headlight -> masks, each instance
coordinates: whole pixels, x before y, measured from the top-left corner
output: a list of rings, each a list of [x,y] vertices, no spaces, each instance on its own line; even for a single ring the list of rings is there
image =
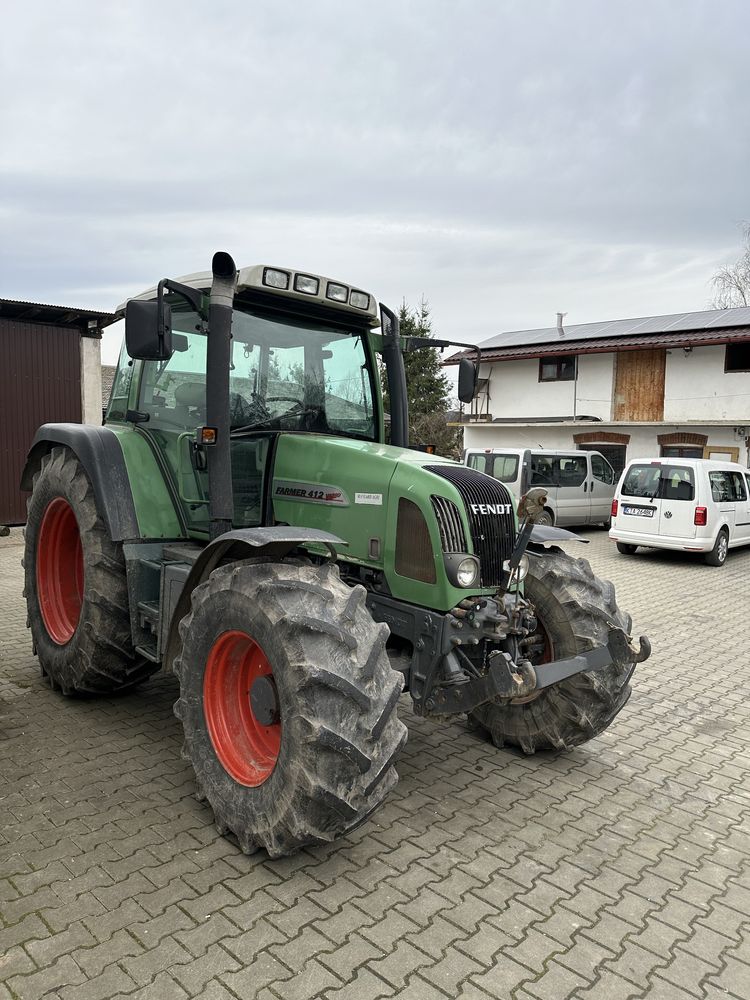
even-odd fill
[[[348,287],[332,282],[328,282],[327,286],[326,295],[327,298],[336,302],[347,303],[348,299]]]
[[[350,304],[354,307],[365,310],[369,309],[370,295],[358,290],[352,290],[350,296]]]
[[[288,273],[279,269],[269,268],[265,268],[263,278],[263,283],[270,287],[286,290],[289,288],[289,282],[290,278]]]
[[[522,555],[518,566],[514,572],[509,582],[512,587],[522,582],[528,573],[529,567],[529,559],[527,554]],[[503,569],[507,571],[509,570],[509,560],[506,560],[503,565]]]
[[[466,558],[459,563],[456,571],[457,581],[461,587],[472,587],[477,582],[478,572],[478,567],[476,562],[470,558]]]
[[[317,295],[319,287],[319,279],[315,277],[301,274],[296,274],[294,281],[294,287],[296,291],[310,295]]]

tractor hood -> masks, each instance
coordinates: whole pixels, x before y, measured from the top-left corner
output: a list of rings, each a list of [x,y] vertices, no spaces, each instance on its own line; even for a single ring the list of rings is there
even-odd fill
[[[278,439],[270,492],[276,521],[330,532],[347,541],[344,559],[384,571],[392,596],[437,609],[449,609],[467,595],[448,583],[443,562],[443,551],[474,552],[475,518],[489,519],[482,533],[512,543],[515,524],[510,494],[497,481],[444,458],[398,447],[329,436],[282,434]],[[471,500],[492,500],[501,491],[503,503],[492,510]],[[411,568],[403,553],[415,544],[416,562]],[[481,493],[466,494],[466,479],[481,486]],[[493,560],[502,558],[506,546],[495,545]],[[477,588],[493,593],[495,587]]]

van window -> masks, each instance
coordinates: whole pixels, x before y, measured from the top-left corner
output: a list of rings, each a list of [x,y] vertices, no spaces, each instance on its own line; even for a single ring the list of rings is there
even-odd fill
[[[577,487],[582,485],[587,476],[587,462],[585,456],[562,456],[555,461],[558,473],[557,480],[559,487]]]
[[[746,499],[746,493],[742,477],[740,473],[728,471],[711,471],[709,475],[712,499],[717,502],[732,502]]]
[[[519,464],[519,456],[511,454],[488,454],[473,454],[469,456],[468,466],[493,477],[504,483],[512,483],[517,479]]]
[[[690,468],[676,465],[667,465],[635,464],[629,468],[621,489],[621,495],[659,499],[692,501],[694,497],[694,482],[693,473]]]
[[[474,469],[483,473],[490,474],[490,463],[491,455],[483,454],[471,454],[468,458],[468,467]]]
[[[553,464],[550,458],[544,456],[532,454],[531,461],[531,486],[550,486],[555,485]]]
[[[592,473],[594,478],[606,484],[612,484],[614,481],[614,472],[611,466],[600,455],[594,454],[591,458]]]
[[[492,475],[501,482],[506,483],[511,483],[515,481],[517,477],[519,464],[519,457],[515,455],[505,454],[498,454],[494,456],[494,463],[492,469]]]

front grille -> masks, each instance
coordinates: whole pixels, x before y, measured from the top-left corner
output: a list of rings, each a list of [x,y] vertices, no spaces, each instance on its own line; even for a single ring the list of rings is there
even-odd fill
[[[431,499],[432,505],[438,524],[443,552],[466,552],[467,548],[464,529],[459,510],[453,502],[445,498],[433,495]]]
[[[513,497],[504,485],[493,478],[463,466],[437,465],[425,466],[426,470],[449,481],[458,491],[465,505],[474,551],[481,561],[481,581],[483,586],[496,586],[500,584],[503,571],[503,562],[510,558],[515,538],[515,522],[513,512]],[[490,508],[496,508],[501,512],[491,512]],[[485,507],[485,514],[480,510]]]

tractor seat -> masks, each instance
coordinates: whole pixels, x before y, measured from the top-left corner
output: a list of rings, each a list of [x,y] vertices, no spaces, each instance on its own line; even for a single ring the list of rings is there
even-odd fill
[[[205,382],[183,382],[175,388],[174,397],[177,405],[190,407],[201,408],[205,407],[206,397],[206,387]]]

